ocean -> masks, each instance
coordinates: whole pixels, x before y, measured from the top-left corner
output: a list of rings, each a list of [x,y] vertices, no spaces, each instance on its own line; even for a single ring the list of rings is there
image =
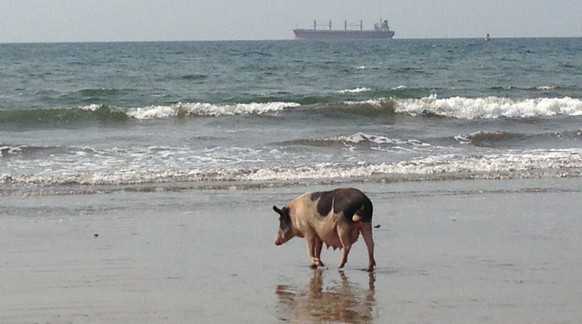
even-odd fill
[[[581,177],[582,169],[582,38],[544,38],[540,39],[498,39],[488,42],[476,39],[321,42],[278,41],[24,44],[0,44],[0,195],[26,195],[68,193],[98,193],[125,190],[165,190],[207,188],[239,188],[309,184],[348,184],[354,181],[393,182],[471,179]]]
[[[581,210],[582,206],[582,38],[460,40],[274,41],[36,44],[0,44],[0,322],[87,323],[233,323],[330,322],[353,323],[577,322],[582,316]],[[272,242],[279,223],[272,205],[282,206],[301,193],[348,186],[360,188],[374,203],[375,272],[359,271],[368,264],[363,240],[353,245],[346,268],[336,271],[341,251],[325,250],[322,254],[326,267],[312,270],[303,240],[297,238],[277,248]]]

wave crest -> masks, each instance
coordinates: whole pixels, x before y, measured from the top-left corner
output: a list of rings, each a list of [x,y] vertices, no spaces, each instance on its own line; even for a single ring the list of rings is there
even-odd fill
[[[351,89],[347,89],[336,91],[336,93],[344,94],[355,93],[359,93],[372,91],[372,89],[365,87],[356,87],[358,88]]]
[[[582,100],[568,97],[560,98],[549,98],[515,99],[495,97],[475,98],[455,97],[439,99],[433,96],[417,99],[408,99],[396,100],[396,113],[405,113],[416,116],[421,115],[436,116],[463,119],[493,119],[502,117],[511,118],[528,118],[560,115],[575,116],[582,116]]]
[[[360,132],[350,135],[341,135],[330,137],[315,139],[302,139],[288,142],[288,143],[312,146],[333,146],[337,145],[353,147],[362,145],[369,146],[373,145],[377,148],[381,149],[384,148],[388,148],[396,150],[405,150],[413,148],[422,148],[429,147],[432,145],[413,139],[404,139],[390,138],[379,135],[372,135]]]
[[[129,109],[127,113],[130,117],[140,120],[162,118],[193,116],[205,116],[214,117],[240,115],[259,115],[267,113],[280,111],[287,108],[300,106],[298,103],[290,102],[278,102],[258,103],[254,102],[252,103],[224,104],[198,103],[181,103],[165,106],[153,106]]]
[[[492,132],[480,131],[464,136],[456,136],[455,139],[462,143],[470,143],[476,146],[481,146],[488,147],[493,146],[497,143],[516,140],[523,140],[527,138],[527,135],[523,134],[514,133],[508,132]]]
[[[290,107],[296,107],[301,104],[291,102],[270,102],[266,103],[213,104],[209,103],[181,103],[166,105],[154,105],[146,107],[129,108],[125,107],[112,107],[104,105],[94,104],[72,108],[37,109],[25,110],[8,110],[0,111],[0,124],[25,125],[31,126],[38,125],[68,124],[76,122],[89,122],[93,121],[106,122],[113,122],[126,121],[132,119],[140,120],[172,118],[181,118],[187,116],[209,116],[214,117],[238,115],[259,115],[283,110]]]

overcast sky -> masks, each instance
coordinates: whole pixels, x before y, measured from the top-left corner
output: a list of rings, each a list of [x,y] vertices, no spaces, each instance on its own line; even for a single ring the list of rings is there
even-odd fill
[[[139,41],[292,39],[294,28],[311,28],[314,20],[322,22],[332,20],[336,28],[342,28],[344,19],[350,22],[364,21],[365,28],[369,28],[381,18],[388,19],[391,29],[396,31],[395,38],[447,38],[482,37],[488,32],[494,37],[582,37],[582,0],[376,0],[0,0],[0,42],[60,42],[83,41]]]

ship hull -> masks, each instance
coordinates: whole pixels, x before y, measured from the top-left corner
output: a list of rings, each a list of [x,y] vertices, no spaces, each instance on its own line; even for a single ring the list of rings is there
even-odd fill
[[[365,31],[355,30],[351,31],[337,30],[321,30],[299,29],[294,29],[295,39],[306,40],[346,40],[369,39],[390,39],[394,36],[395,32],[390,30],[375,30]]]

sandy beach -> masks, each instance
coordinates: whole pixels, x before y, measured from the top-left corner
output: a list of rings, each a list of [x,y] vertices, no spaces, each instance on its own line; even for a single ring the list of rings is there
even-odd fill
[[[375,204],[374,224],[381,225],[375,232],[377,270],[371,274],[361,270],[368,264],[363,239],[353,247],[346,269],[337,271],[340,251],[326,250],[321,254],[327,268],[310,270],[304,241],[297,238],[277,248],[272,242],[278,223],[272,205],[282,205],[302,192],[329,189],[333,186],[298,186],[241,190],[123,191],[102,194],[23,197],[0,196],[0,323],[298,323],[321,322],[378,323],[577,323],[582,317],[582,216],[582,186],[579,178],[565,179],[409,182],[378,184],[352,184],[367,193]]]

